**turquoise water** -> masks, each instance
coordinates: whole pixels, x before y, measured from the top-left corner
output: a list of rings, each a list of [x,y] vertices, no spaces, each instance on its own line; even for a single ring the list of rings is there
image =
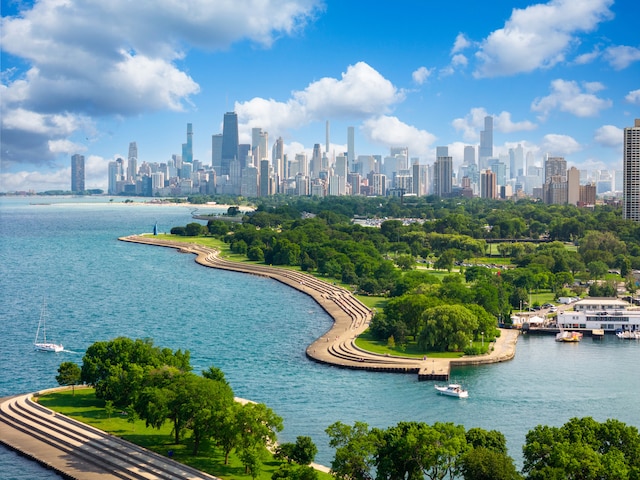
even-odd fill
[[[324,430],[330,423],[364,421],[371,426],[386,427],[403,420],[451,422],[501,431],[507,436],[510,454],[519,465],[526,432],[538,424],[561,425],[573,416],[592,416],[598,420],[614,418],[640,427],[640,408],[635,398],[640,392],[638,369],[640,343],[608,337],[601,342],[586,338],[579,344],[559,344],[550,337],[520,337],[515,360],[501,364],[454,370],[453,377],[469,388],[470,398],[462,401],[436,395],[431,382],[418,382],[415,375],[389,374],[344,370],[309,362],[303,354],[307,345],[331,326],[331,319],[311,299],[272,280],[198,266],[193,256],[168,249],[116,241],[119,236],[151,231],[156,221],[161,232],[191,222],[191,208],[180,206],[124,205],[121,199],[99,199],[79,204],[77,199],[50,199],[51,205],[30,205],[28,199],[0,198],[0,320],[3,342],[0,351],[0,397],[55,386],[55,374],[60,361],[81,361],[85,349],[94,342],[121,336],[152,338],[157,345],[190,350],[196,372],[213,365],[223,369],[236,395],[265,403],[284,418],[285,429],[280,435],[281,441],[294,441],[298,435],[310,435],[320,450],[316,460],[328,465],[333,457]],[[58,478],[54,474],[0,447],[0,468],[6,478]],[[49,336],[65,345],[66,351],[56,355],[34,352],[32,346],[43,296],[49,305]],[[212,207],[202,207],[201,212],[213,211]]]

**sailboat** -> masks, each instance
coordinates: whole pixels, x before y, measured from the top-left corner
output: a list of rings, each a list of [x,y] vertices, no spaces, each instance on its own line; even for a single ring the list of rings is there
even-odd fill
[[[46,301],[47,300],[43,299],[43,303],[40,318],[36,335],[34,342],[34,349],[37,351],[52,352],[57,353],[63,351],[63,345],[54,343],[50,343],[47,341],[46,330]],[[40,333],[41,328],[43,333],[43,337],[42,342],[39,341]]]

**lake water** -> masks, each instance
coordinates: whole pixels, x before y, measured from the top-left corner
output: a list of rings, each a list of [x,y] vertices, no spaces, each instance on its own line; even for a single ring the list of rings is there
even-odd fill
[[[572,417],[591,416],[600,421],[612,418],[640,427],[638,360],[640,356],[640,342],[609,337],[597,342],[588,337],[578,344],[557,344],[551,336],[524,336],[519,339],[515,360],[499,364],[453,370],[451,379],[462,382],[470,390],[469,400],[437,396],[431,382],[418,382],[416,375],[352,371],[318,364],[305,358],[305,347],[329,328],[332,320],[310,298],[269,279],[197,266],[193,256],[164,248],[119,242],[119,236],[152,231],[156,221],[160,232],[191,222],[192,207],[124,204],[122,198],[79,199],[75,198],[0,198],[0,323],[3,332],[0,353],[0,397],[56,386],[57,366],[64,361],[80,362],[88,345],[119,336],[152,338],[157,346],[189,350],[196,373],[213,364],[223,370],[236,395],[264,403],[285,419],[280,441],[294,441],[298,435],[309,435],[320,449],[315,461],[329,466],[333,456],[324,429],[337,420],[350,424],[360,420],[377,427],[388,427],[404,420],[448,422],[502,431],[507,437],[510,455],[521,465],[521,449],[527,432],[538,424],[560,426]],[[5,478],[54,478],[58,476],[0,446],[0,470]],[[64,344],[66,351],[57,355],[33,352],[33,342],[44,295],[48,305],[48,337]],[[213,212],[216,208],[203,206],[199,213]]]

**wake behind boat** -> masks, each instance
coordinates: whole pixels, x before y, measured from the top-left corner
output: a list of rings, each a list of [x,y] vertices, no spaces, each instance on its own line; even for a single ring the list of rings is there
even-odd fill
[[[62,344],[51,343],[47,341],[46,326],[46,299],[43,299],[43,303],[40,318],[36,335],[34,342],[34,348],[36,351],[51,352],[57,353],[63,351],[64,348]],[[40,332],[42,329],[42,341],[40,341]]]
[[[457,384],[450,384],[446,386],[435,385],[434,386],[438,393],[442,395],[451,396],[459,398],[468,398],[468,391],[463,389],[461,385]]]

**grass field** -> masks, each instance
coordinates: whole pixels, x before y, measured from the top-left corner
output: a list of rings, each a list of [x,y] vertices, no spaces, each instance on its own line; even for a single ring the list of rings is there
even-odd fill
[[[251,476],[245,473],[242,464],[233,451],[228,465],[224,465],[224,457],[222,451],[209,443],[202,445],[197,456],[192,455],[192,442],[188,439],[177,445],[173,441],[171,425],[167,423],[159,430],[147,427],[142,419],[130,423],[125,413],[118,411],[109,416],[104,407],[104,402],[96,398],[93,388],[76,389],[74,396],[71,391],[54,392],[40,397],[37,402],[53,410],[112,434],[165,456],[171,451],[174,460],[227,480],[252,480]],[[282,463],[270,456],[264,461],[262,473],[256,478],[260,480],[269,480]],[[319,480],[330,480],[332,476],[319,471]]]

